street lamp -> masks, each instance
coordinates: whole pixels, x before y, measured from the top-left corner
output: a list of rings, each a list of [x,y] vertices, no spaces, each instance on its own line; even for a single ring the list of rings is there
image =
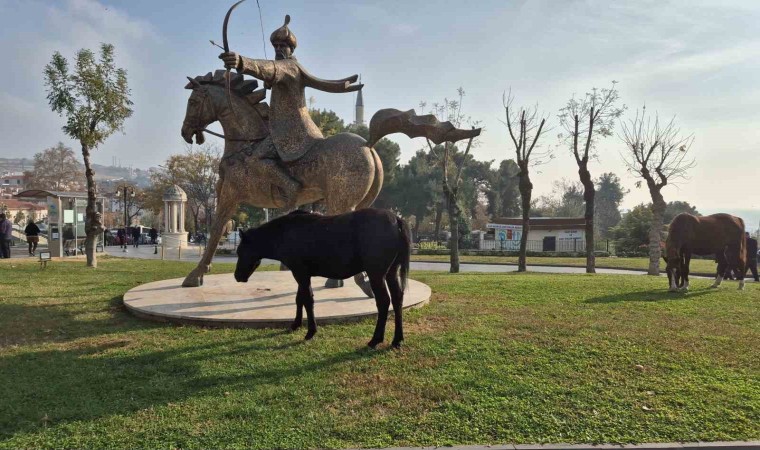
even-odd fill
[[[133,188],[129,186],[125,185],[121,187],[123,191],[124,213],[124,233],[123,248],[123,252],[128,252],[127,247],[127,239],[128,215],[128,211],[127,198],[135,198],[135,192]]]

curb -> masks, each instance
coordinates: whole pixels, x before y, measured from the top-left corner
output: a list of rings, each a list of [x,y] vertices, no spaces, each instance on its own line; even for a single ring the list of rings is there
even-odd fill
[[[760,441],[719,441],[715,442],[664,443],[624,444],[601,444],[597,445],[585,444],[514,444],[483,446],[474,445],[443,447],[396,447],[384,449],[366,449],[369,450],[481,450],[597,450],[617,449],[632,450],[653,450],[666,449],[697,450],[707,448],[725,450],[737,450],[760,449]]]

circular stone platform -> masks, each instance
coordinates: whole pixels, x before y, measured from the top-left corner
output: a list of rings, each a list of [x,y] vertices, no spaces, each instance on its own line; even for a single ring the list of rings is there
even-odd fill
[[[204,276],[204,286],[196,288],[181,288],[183,277],[149,283],[133,288],[124,295],[124,303],[128,310],[137,316],[160,321],[219,327],[284,327],[292,322],[296,311],[295,300],[297,285],[290,272],[284,271],[255,272],[247,283],[237,283],[232,273],[209,275]],[[337,289],[327,289],[323,287],[326,280],[315,276],[312,280],[315,303],[315,313],[318,324],[336,323],[376,316],[377,312],[374,299],[368,298],[355,283],[352,278],[345,280],[345,286]],[[431,294],[430,288],[423,283],[410,279],[404,297],[404,308],[419,307],[427,303]],[[304,325],[306,316],[304,311]]]

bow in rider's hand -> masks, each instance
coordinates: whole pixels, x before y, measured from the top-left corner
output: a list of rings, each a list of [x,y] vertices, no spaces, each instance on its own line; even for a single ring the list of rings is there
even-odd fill
[[[242,64],[242,59],[240,55],[235,52],[226,52],[219,55],[219,59],[223,59],[226,70],[239,69]]]

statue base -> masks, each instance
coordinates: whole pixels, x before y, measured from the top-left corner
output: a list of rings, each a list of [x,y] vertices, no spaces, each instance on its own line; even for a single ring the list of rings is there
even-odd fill
[[[203,287],[182,288],[182,278],[147,283],[133,288],[124,295],[124,304],[130,312],[140,317],[158,321],[202,326],[248,328],[284,328],[289,326],[295,316],[297,284],[290,272],[270,271],[254,272],[248,283],[237,283],[232,274],[205,274]],[[350,322],[364,318],[376,317],[377,309],[374,299],[367,298],[351,277],[345,281],[345,287],[341,289],[327,289],[321,286],[327,280],[313,276],[312,283],[315,301],[315,313],[318,324]],[[410,279],[404,297],[404,308],[421,307],[429,301],[431,289],[423,283]]]
[[[169,233],[165,232],[161,234],[162,246],[166,248],[176,248],[180,247],[184,248],[188,246],[188,236],[187,232],[175,233]]]

